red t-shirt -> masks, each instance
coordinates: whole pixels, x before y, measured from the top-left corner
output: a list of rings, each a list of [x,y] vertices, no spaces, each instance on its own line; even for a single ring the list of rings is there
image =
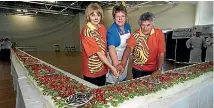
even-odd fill
[[[97,54],[97,52],[103,52],[106,57],[107,55],[107,53],[106,48],[107,50],[106,41],[106,28],[101,24],[100,23],[98,31],[90,22],[86,24],[81,31],[80,37],[82,48],[82,71],[85,76],[93,78],[102,76],[106,74],[107,72],[107,67],[100,59]]]
[[[133,53],[136,53],[134,54],[133,54],[132,67],[139,70],[150,71],[156,71],[158,66],[158,56],[160,53],[164,53],[166,49],[165,48],[165,40],[163,32],[160,29],[154,28],[153,29],[148,37],[147,44],[149,49],[148,53],[149,52],[148,60],[144,63],[146,64],[142,64],[134,62],[135,61],[133,60],[138,61],[139,57],[134,57],[135,55],[139,55],[139,56],[143,53],[140,51],[144,49],[140,49],[139,51],[139,48],[142,48],[139,46],[144,44],[140,43],[140,40],[138,36],[136,36],[136,34],[140,34],[140,29],[136,30],[131,36],[129,40],[127,41],[127,45],[134,48],[138,45],[138,50],[133,49]]]

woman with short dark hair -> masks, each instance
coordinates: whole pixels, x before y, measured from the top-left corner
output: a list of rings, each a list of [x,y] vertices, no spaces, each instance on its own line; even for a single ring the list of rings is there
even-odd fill
[[[131,29],[130,25],[127,22],[127,14],[126,7],[121,5],[119,6],[114,6],[113,10],[112,11],[113,19],[114,21],[110,28],[108,29],[107,34],[107,44],[108,46],[110,59],[113,65],[113,66],[117,66],[122,58],[123,53],[126,47],[126,40],[130,37]],[[118,79],[113,75],[111,71],[110,70],[107,74],[107,78],[106,82],[109,83],[115,83],[119,81],[125,81],[127,78],[127,74],[128,62],[124,70],[119,73],[121,74]]]
[[[144,13],[139,17],[138,24],[140,25],[139,29],[138,29],[132,34],[127,42],[127,46],[124,52],[120,65],[124,68],[126,64],[131,52],[133,53],[132,62],[132,70],[133,78],[137,78],[142,77],[147,75],[156,74],[160,74],[162,71],[162,67],[164,62],[165,44],[165,40],[163,32],[159,29],[154,26],[155,17],[153,13],[148,12]]]

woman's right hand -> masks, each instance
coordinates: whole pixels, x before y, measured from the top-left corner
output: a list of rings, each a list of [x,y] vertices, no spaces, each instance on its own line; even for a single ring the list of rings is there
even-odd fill
[[[110,69],[113,74],[115,77],[119,77],[119,72],[117,70],[113,65]]]
[[[117,70],[120,76],[124,71],[124,68],[120,62],[117,66],[114,67],[117,69]]]

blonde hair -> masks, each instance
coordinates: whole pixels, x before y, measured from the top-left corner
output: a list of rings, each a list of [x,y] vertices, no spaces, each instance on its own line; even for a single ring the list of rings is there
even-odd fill
[[[98,12],[96,13],[101,16],[101,20],[100,23],[103,19],[103,11],[100,5],[96,3],[93,3],[89,4],[90,5],[86,8],[85,13],[85,18],[86,22],[90,22],[90,15],[94,13],[94,12]]]

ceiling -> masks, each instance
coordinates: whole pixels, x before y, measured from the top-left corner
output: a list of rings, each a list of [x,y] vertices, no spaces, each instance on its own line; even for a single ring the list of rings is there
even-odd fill
[[[78,13],[83,12],[84,12],[86,8],[91,2],[95,2],[101,5],[102,8],[105,8],[123,3],[119,1],[51,1],[53,2],[49,1],[0,1],[0,13],[6,14],[9,15],[25,15],[34,16],[50,14],[58,15],[73,16]],[[167,1],[126,1],[126,7],[129,8],[135,7],[150,6],[162,4],[170,4],[177,3],[179,2]]]
[[[0,1],[0,13],[4,13],[8,15],[29,15],[34,16],[47,14],[64,15],[68,16],[72,16],[80,12],[84,12],[86,8],[92,1],[52,1],[54,2],[46,1]],[[98,2],[102,7],[109,6],[115,4],[115,2],[109,2],[101,1],[103,2]]]

